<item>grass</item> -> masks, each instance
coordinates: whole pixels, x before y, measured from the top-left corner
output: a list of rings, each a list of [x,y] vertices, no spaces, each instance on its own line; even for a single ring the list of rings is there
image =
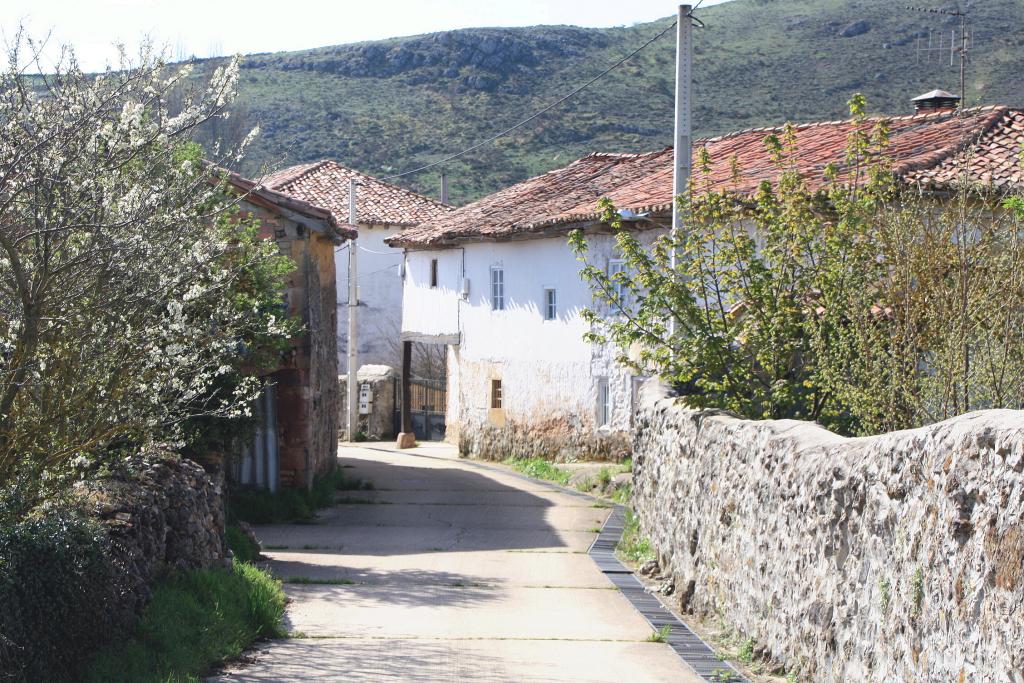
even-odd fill
[[[652,633],[647,639],[647,642],[667,643],[671,632],[671,625],[666,624],[657,631]]]
[[[237,561],[250,563],[255,562],[260,557],[260,548],[238,525],[227,525],[225,533],[225,537],[229,548]]]
[[[197,680],[216,665],[239,655],[256,639],[281,637],[285,635],[282,625],[285,599],[280,583],[265,572],[249,564],[236,562],[232,570],[199,570],[169,577],[155,587],[152,600],[143,612],[129,638],[99,653],[89,666],[83,679],[87,683],[104,683],[110,681],[130,681],[134,683],[172,683]]]
[[[746,637],[741,644],[737,654],[738,659],[743,662],[748,664],[752,662],[754,657],[754,651],[756,644],[756,640],[751,637]]]
[[[556,466],[550,462],[541,458],[526,459],[520,458],[513,458],[504,460],[504,464],[529,477],[552,481],[564,486],[568,483],[571,473]]]
[[[628,483],[623,486],[615,490],[611,495],[611,499],[615,502],[622,505],[628,505],[632,497],[633,487],[632,483]]]
[[[335,504],[338,491],[369,490],[373,488],[372,483],[364,480],[347,478],[343,468],[339,467],[332,471],[315,479],[311,490],[299,489],[284,489],[273,493],[265,490],[234,490],[229,492],[228,509],[229,521],[244,521],[255,524],[296,523],[310,522],[314,517],[315,511]]]
[[[631,510],[627,510],[623,534],[616,549],[620,556],[633,564],[642,564],[648,561],[656,559],[656,554],[650,540],[643,535],[639,525],[639,520]]]
[[[284,579],[284,583],[300,585],[355,585],[355,581],[349,579],[337,578],[320,578],[298,577],[290,577]]]

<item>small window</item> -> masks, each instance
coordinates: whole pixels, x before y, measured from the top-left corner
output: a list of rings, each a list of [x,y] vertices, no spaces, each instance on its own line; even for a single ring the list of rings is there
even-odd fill
[[[438,285],[438,259],[432,259],[430,263],[430,287],[435,289]]]
[[[549,321],[557,319],[557,293],[555,288],[544,288],[544,319]]]
[[[491,409],[502,409],[502,379],[491,379]]]
[[[491,302],[492,310],[498,311],[505,310],[505,301],[503,268],[491,268]]]
[[[611,413],[609,385],[607,379],[602,378],[598,380],[598,403],[597,407],[598,427],[610,424]]]
[[[624,284],[615,277],[618,273],[625,273],[627,269],[625,263],[622,259],[610,259],[608,266],[608,276],[611,282],[615,297],[620,306],[626,307],[628,293]]]

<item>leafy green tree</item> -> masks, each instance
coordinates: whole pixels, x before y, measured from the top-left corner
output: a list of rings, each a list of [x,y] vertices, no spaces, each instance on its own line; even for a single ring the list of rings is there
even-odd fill
[[[863,96],[850,101],[853,123],[843,163],[827,168],[822,182],[803,176],[795,163],[799,151],[791,126],[763,141],[777,170],[773,182],[763,182],[751,197],[736,192],[740,170],[735,168],[731,188],[713,184],[705,150],[688,194],[677,199],[685,228],[674,235],[667,231],[647,245],[639,232],[625,229],[615,207],[605,198],[600,205],[626,269],[610,274],[591,261],[587,236],[579,230],[569,236],[598,304],[584,313],[591,326],[590,341],[615,344],[619,362],[642,373],[654,373],[676,384],[692,406],[724,408],[751,418],[814,419],[839,432],[863,434],[915,426],[983,407],[1021,407],[1024,397],[1024,231],[1024,202],[960,179],[951,195],[939,199],[895,182],[886,153],[889,133],[885,121],[867,121]]]

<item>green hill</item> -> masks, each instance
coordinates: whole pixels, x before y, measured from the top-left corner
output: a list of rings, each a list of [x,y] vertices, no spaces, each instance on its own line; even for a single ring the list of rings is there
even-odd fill
[[[379,176],[418,166],[470,145],[515,122],[591,78],[669,24],[669,18],[649,24],[603,29],[569,27],[481,28],[284,53],[249,55],[243,63],[240,110],[243,120],[260,122],[263,132],[244,169],[251,172],[261,163],[280,166],[326,157]],[[738,0],[699,11],[706,28],[695,30],[695,133],[705,135],[782,122],[844,117],[847,98],[856,90],[867,94],[872,110],[888,113],[910,113],[909,98],[937,87],[958,90],[958,70],[949,66],[949,59],[918,60],[915,47],[919,36],[942,32],[947,43],[955,18],[909,11],[890,0]],[[675,33],[669,34],[581,95],[510,136],[449,164],[452,202],[459,204],[592,151],[646,151],[671,143]],[[1024,105],[1024,1],[988,0],[972,7],[975,47],[968,73],[967,102]],[[415,190],[438,193],[439,175],[436,170],[399,181]],[[943,7],[942,0],[920,0],[926,7]]]

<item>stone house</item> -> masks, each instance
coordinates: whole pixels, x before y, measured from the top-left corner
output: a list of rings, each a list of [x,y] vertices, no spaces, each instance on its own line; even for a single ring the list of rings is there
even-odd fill
[[[590,236],[590,259],[602,260],[610,273],[622,267],[609,227],[601,222],[596,202],[607,196],[623,214],[623,225],[650,241],[671,224],[673,153],[668,149],[645,154],[592,154],[563,167],[505,189],[390,239],[391,246],[406,248],[402,340],[447,345],[448,353],[447,439],[459,443],[462,453],[495,458],[539,455],[563,459],[617,456],[626,450],[641,378],[615,362],[613,349],[583,341],[589,328],[579,311],[593,305],[591,293],[578,274],[580,266],[567,243],[567,232],[578,227]],[[960,114],[934,98],[924,98],[913,116],[888,117],[891,156],[898,178],[940,195],[966,166],[973,181],[1000,187],[1024,183],[1019,156],[1024,138],[1024,111],[995,106],[966,109]],[[696,141],[694,156],[705,147],[712,159],[711,187],[748,195],[779,173],[762,141],[782,128],[760,128]],[[847,140],[855,125],[852,121],[827,121],[795,126],[798,168],[812,184],[823,182],[826,165],[843,162]]]
[[[341,224],[349,221],[349,180],[357,180],[356,225],[359,235],[357,247],[357,270],[359,314],[358,364],[398,366],[400,359],[399,335],[402,299],[402,281],[400,276],[402,250],[389,246],[385,241],[423,222],[440,218],[451,211],[451,207],[433,199],[347,168],[330,159],[291,167],[269,175],[261,182],[268,188],[325,209]],[[338,297],[337,303],[339,368],[341,373],[347,373],[348,297],[348,244],[335,250],[335,274]]]
[[[282,254],[289,256],[297,266],[290,275],[283,297],[289,314],[301,320],[305,331],[293,339],[279,366],[267,375],[264,393],[254,408],[260,423],[253,439],[232,462],[231,478],[241,484],[276,490],[280,487],[309,487],[315,475],[332,469],[336,460],[338,392],[337,387],[337,299],[334,256],[335,248],[357,237],[356,231],[336,220],[330,211],[273,190],[236,174],[228,174],[229,186],[240,194],[240,206],[244,212],[259,219],[261,238],[275,240]]]

